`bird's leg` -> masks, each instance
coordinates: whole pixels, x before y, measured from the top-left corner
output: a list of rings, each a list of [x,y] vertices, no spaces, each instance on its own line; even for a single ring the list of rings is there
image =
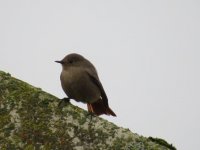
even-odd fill
[[[96,116],[94,112],[91,104],[89,103],[87,103],[88,113],[87,112],[86,117],[87,119],[89,115],[90,119],[90,123],[92,119],[92,117]]]
[[[63,102],[64,104],[69,103],[70,103],[70,98],[69,97],[65,97],[61,99],[58,105],[58,107],[59,107],[63,106]]]

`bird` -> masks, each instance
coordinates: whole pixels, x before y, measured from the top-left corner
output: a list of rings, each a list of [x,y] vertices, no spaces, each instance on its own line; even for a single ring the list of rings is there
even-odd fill
[[[96,69],[92,63],[81,55],[76,53],[72,53],[67,55],[60,61],[54,61],[61,64],[62,66],[62,71],[60,75],[61,85],[63,90],[68,97],[68,99],[73,99],[78,102],[86,103],[87,104],[88,112],[94,114],[98,116],[105,114],[106,115],[117,116],[109,106],[107,96],[101,83],[97,73]]]

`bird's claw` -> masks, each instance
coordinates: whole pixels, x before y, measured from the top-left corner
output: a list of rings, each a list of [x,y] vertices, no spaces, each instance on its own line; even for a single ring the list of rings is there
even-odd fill
[[[97,117],[95,116],[97,115],[92,112],[88,112],[86,115],[86,117],[89,117],[90,121],[91,121],[93,117]]]
[[[66,104],[70,103],[70,98],[66,97],[65,97],[61,99],[58,105],[58,107],[64,107]]]

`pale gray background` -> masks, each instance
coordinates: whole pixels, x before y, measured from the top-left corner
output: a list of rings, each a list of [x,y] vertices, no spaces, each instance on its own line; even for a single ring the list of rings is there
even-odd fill
[[[67,54],[74,52],[80,53],[90,60],[96,67],[103,85],[108,96],[110,105],[117,115],[117,117],[103,117],[120,126],[131,129],[132,131],[145,136],[150,136],[163,138],[172,143],[179,149],[184,150],[197,150],[200,146],[200,77],[199,65],[200,35],[200,2],[190,0],[186,1],[168,0],[137,1],[129,0],[101,0],[97,1],[91,0],[82,0],[78,1],[74,0],[53,0],[0,0],[0,69],[10,73],[16,77],[53,94],[62,99],[65,95],[61,88],[59,77],[61,66],[55,63],[54,60],[60,60]],[[86,109],[86,106],[73,102],[73,104],[78,105]]]

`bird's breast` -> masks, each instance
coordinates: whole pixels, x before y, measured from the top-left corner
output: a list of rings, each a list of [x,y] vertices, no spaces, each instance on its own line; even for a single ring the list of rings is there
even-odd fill
[[[81,69],[72,68],[72,69],[67,70],[63,70],[61,74],[61,83],[62,87],[65,92],[69,97],[74,99],[78,101],[87,102],[92,102],[97,101],[100,97],[101,96],[99,88],[93,82],[85,71]]]

